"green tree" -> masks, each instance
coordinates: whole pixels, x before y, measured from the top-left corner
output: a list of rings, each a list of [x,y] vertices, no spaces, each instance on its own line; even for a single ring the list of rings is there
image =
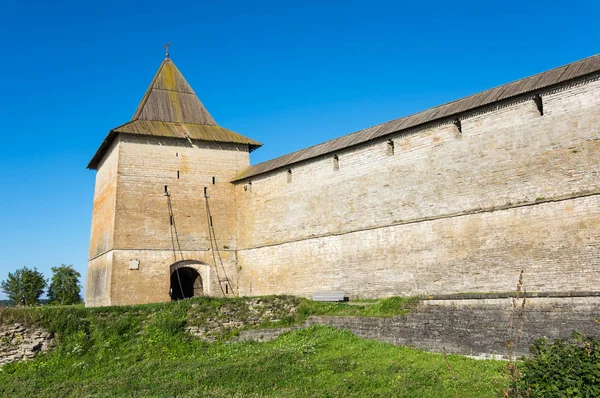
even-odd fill
[[[65,265],[63,264],[59,267],[53,267],[52,270],[53,273],[48,291],[48,296],[51,304],[69,305],[82,303],[82,299],[80,295],[81,290],[79,280],[81,276],[79,272],[74,269],[72,265]]]
[[[35,268],[31,269],[24,267],[22,269],[18,269],[13,273],[9,273],[7,280],[1,282],[0,287],[11,300],[17,304],[30,306],[38,304],[40,296],[42,295],[47,284],[47,282],[42,273]]]

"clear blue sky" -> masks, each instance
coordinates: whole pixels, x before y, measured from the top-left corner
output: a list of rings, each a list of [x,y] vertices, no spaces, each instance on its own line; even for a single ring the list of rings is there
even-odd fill
[[[253,153],[250,160],[256,163],[339,136],[598,53],[600,40],[598,1],[430,1],[426,2],[376,1],[143,1],[56,1],[0,0],[0,73],[2,85],[0,97],[0,179],[2,186],[0,236],[0,280],[19,267],[34,266],[49,276],[52,265],[73,264],[85,277],[95,173],[84,168],[109,130],[129,120],[163,58],[162,44],[172,42],[171,57],[219,124],[263,143],[264,147]]]

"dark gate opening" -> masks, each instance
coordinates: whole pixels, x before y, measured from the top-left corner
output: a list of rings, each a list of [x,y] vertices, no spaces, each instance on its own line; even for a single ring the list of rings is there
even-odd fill
[[[170,290],[172,300],[179,300],[196,296],[199,296],[203,294],[202,279],[198,272],[192,268],[186,267],[177,268],[171,275],[170,282],[171,289]]]

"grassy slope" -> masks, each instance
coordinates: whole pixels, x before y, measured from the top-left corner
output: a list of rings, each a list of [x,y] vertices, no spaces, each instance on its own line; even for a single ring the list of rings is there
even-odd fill
[[[59,308],[8,313],[0,313],[0,322],[17,318],[35,320],[60,332],[60,344],[53,352],[30,362],[6,365],[0,369],[0,396],[23,397],[37,396],[56,397],[68,396],[121,397],[173,396],[182,397],[243,397],[276,396],[323,397],[327,396],[472,397],[496,396],[506,381],[503,362],[481,361],[450,355],[447,363],[442,355],[422,352],[378,342],[359,339],[347,332],[323,327],[314,327],[287,334],[270,343],[206,343],[185,334],[184,327],[191,308],[197,309],[204,306],[219,308],[215,300],[197,300],[194,308],[194,301],[172,304],[101,309]],[[307,303],[299,313],[315,311],[320,304]],[[332,310],[321,306],[320,311],[326,313],[345,311],[336,306]],[[367,311],[353,308],[347,311]]]

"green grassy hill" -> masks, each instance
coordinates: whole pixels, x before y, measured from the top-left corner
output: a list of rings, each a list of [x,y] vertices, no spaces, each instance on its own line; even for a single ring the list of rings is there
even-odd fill
[[[0,368],[0,396],[21,397],[42,396],[51,397],[287,397],[498,397],[507,381],[504,362],[482,361],[453,355],[445,356],[358,338],[348,332],[325,327],[313,327],[286,334],[269,343],[227,341],[237,330],[219,330],[215,342],[203,341],[186,333],[185,326],[209,324],[220,317],[252,315],[249,320],[263,319],[255,327],[297,323],[314,313],[387,316],[408,311],[411,301],[404,299],[383,300],[365,308],[339,304],[314,303],[307,300],[288,297],[267,297],[260,299],[259,307],[273,316],[267,317],[256,315],[256,299],[238,299],[230,300],[201,298],[157,305],[87,309],[82,307],[44,307],[28,309],[13,308],[0,310],[0,323],[22,322],[39,325],[56,332],[59,337],[59,344],[51,353],[38,356],[34,361],[8,364]]]

